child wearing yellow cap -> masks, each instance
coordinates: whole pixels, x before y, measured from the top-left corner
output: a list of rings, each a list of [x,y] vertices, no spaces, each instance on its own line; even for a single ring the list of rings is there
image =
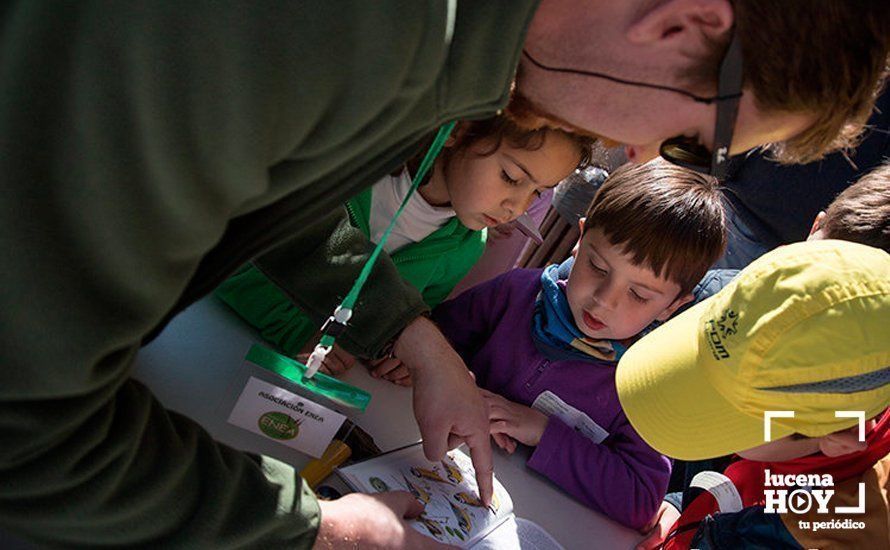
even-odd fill
[[[669,548],[887,548],[890,544],[887,491],[890,486],[890,415],[885,411],[890,403],[890,254],[877,248],[836,240],[816,240],[782,247],[757,259],[715,296],[696,305],[640,340],[623,356],[616,373],[617,394],[631,424],[649,445],[669,456],[685,460],[700,460],[735,453],[739,456],[722,474],[706,473],[693,481],[706,490],[687,503],[679,519],[663,506],[661,520],[643,546]]]

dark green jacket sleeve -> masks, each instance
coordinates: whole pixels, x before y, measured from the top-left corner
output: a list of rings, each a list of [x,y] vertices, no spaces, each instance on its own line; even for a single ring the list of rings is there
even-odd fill
[[[390,330],[398,330],[398,319],[407,319],[412,314],[435,306],[445,299],[481,256],[485,245],[485,232],[468,231],[455,220],[423,241],[410,244],[395,253],[393,259],[399,275],[409,284],[403,289],[401,283],[381,281],[377,284],[388,285],[390,290],[379,291],[382,287],[366,287],[371,294],[362,295],[365,299],[375,293],[379,303],[362,302],[373,316],[356,315],[357,321],[374,327],[376,321],[391,317],[397,320]],[[302,351],[309,340],[317,332],[324,318],[311,318],[295,305],[305,293],[299,292],[289,294],[271,281],[263,272],[249,265],[221,284],[215,294],[241,317],[259,331],[262,337],[290,355],[295,356]],[[318,267],[318,261],[308,262],[302,257],[287,258],[280,254],[273,261],[275,272],[292,283],[311,276]],[[339,284],[351,284],[350,277],[355,277],[360,264],[356,263],[342,267],[348,273],[336,277],[335,282]],[[351,323],[345,339],[352,333],[367,334],[369,328]],[[316,279],[328,283],[336,269],[328,269]],[[375,331],[370,335],[383,342],[391,331]],[[345,225],[334,230],[331,239],[336,240],[347,229]],[[423,304],[418,304],[409,287],[418,290]],[[401,302],[392,299],[394,293],[405,294],[408,299]],[[397,307],[407,308],[408,315],[402,317]],[[356,232],[349,229],[350,239],[360,239]],[[359,220],[359,231],[364,236],[366,229]],[[271,258],[265,257],[259,261],[265,267]],[[287,250],[305,249],[295,243]],[[372,354],[375,348],[366,346],[367,353]],[[362,212],[371,209],[368,203]]]
[[[248,546],[301,547],[313,543],[318,509],[290,468],[218,445],[194,422],[165,410],[146,388],[129,378],[129,366],[143,336],[162,320],[234,216],[255,210],[298,190],[320,212],[343,202],[341,169],[354,172],[429,131],[428,120],[438,115],[434,104],[410,126],[401,102],[420,95],[438,70],[435,60],[444,56],[444,8],[442,3],[290,2],[48,2],[26,0],[4,4],[0,29],[0,266],[0,527],[53,546],[243,547]],[[360,251],[346,237],[307,249],[337,259],[338,250]],[[417,313],[404,298],[405,317]],[[385,137],[407,126],[405,136]],[[359,254],[341,261],[362,262]],[[404,321],[396,318],[381,333]]]
[[[333,313],[334,309],[350,288],[373,250],[374,245],[360,230],[349,223],[343,207],[330,219],[339,221],[332,234],[315,249],[307,245],[303,234],[255,260],[254,264],[283,292],[286,297],[309,315],[317,325]],[[385,344],[412,320],[429,309],[418,290],[404,279],[386,254],[381,254],[355,305],[353,317],[349,321],[349,329],[337,338],[337,344],[358,357],[375,358]],[[331,292],[337,289],[342,293]]]
[[[362,232],[349,223],[345,208],[340,207],[324,218],[317,220],[312,231],[303,231],[285,244],[266,254],[222,284],[216,294],[250,324],[259,330],[262,336],[290,355],[296,355],[347,292],[373,249],[373,245]],[[337,343],[360,357],[373,357],[382,345],[410,321],[428,309],[417,289],[402,278],[385,252],[378,261],[360,296],[348,331],[337,338]]]

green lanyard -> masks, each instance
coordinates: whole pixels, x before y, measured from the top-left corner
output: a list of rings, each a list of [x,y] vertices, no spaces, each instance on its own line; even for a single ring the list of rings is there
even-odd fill
[[[453,121],[441,126],[432,144],[426,154],[412,182],[411,187],[363,268],[350,291],[321,329],[322,335],[320,340],[307,360],[304,378],[310,379],[315,375],[322,364],[325,357],[333,347],[336,337],[347,328],[347,323],[352,315],[354,306],[364,285],[369,277],[373,267],[397,221],[407,204],[410,198],[423,180],[445,143],[457,121]]]

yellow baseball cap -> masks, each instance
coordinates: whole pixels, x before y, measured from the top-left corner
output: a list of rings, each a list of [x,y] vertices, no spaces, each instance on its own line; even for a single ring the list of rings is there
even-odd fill
[[[749,449],[765,443],[764,411],[793,411],[794,418],[774,418],[771,422],[771,441],[797,432],[814,438],[856,425],[857,418],[835,416],[835,411],[863,411],[867,420],[890,406],[890,256],[883,250],[845,241],[827,240],[798,243],[778,248],[753,262],[719,293],[685,311],[632,345],[621,359],[615,375],[619,399],[630,422],[645,441],[661,453],[684,460],[700,460]]]

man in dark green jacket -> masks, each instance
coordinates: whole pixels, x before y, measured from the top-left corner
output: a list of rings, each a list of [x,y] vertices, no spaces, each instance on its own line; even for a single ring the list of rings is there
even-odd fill
[[[289,466],[220,446],[192,421],[164,410],[145,387],[129,378],[129,366],[139,344],[185,306],[204,295],[246,261],[264,254],[257,262],[305,311],[320,318],[328,314],[371,250],[367,239],[344,222],[343,202],[406,159],[420,139],[448,120],[489,116],[505,106],[523,46],[539,63],[522,58],[517,88],[541,119],[592,131],[629,144],[632,157],[647,158],[659,142],[675,135],[696,136],[706,147],[713,142],[715,108],[682,94],[627,82],[645,82],[713,95],[716,69],[734,23],[749,63],[731,153],[772,141],[790,140],[786,152],[818,154],[834,146],[841,129],[864,120],[887,53],[886,10],[855,4],[856,17],[844,17],[845,3],[815,2],[747,9],[755,0],[593,2],[577,0],[486,2],[427,1],[251,2],[53,2],[25,0],[4,4],[0,29],[0,251],[0,527],[43,543],[64,546],[240,547],[259,546],[417,545],[419,535],[401,524],[401,515],[418,511],[403,494],[349,497],[320,506]],[[391,341],[395,354],[413,371],[415,412],[431,458],[463,440],[471,447],[483,495],[490,491],[491,461],[487,415],[462,362],[426,318],[422,301],[384,257],[376,269],[341,344],[357,356],[376,357]],[[577,71],[610,73],[610,80]]]

